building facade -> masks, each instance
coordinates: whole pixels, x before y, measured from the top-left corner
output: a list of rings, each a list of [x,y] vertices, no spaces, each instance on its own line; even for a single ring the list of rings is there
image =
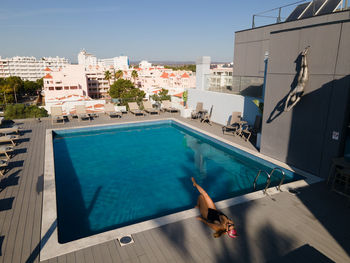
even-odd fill
[[[23,57],[15,56],[17,57],[7,58],[2,59],[0,56],[0,78],[6,78],[12,76],[17,76],[24,80],[34,81],[41,78],[45,76],[46,73],[45,70],[48,67],[52,69],[56,69],[63,68],[68,65],[69,65],[69,61],[67,59],[58,57],[45,57],[38,59],[34,57]]]
[[[122,56],[110,58],[102,59],[97,59],[97,57],[92,54],[88,53],[84,50],[83,50],[79,52],[78,57],[78,64],[83,66],[87,69],[91,66],[97,66],[107,68],[112,68],[112,71],[121,70],[127,70],[129,67],[129,60],[127,56]]]
[[[96,56],[92,55],[93,54],[88,53],[84,50],[83,50],[78,53],[78,63],[79,65],[83,65],[85,67],[92,66],[96,66],[98,64]]]

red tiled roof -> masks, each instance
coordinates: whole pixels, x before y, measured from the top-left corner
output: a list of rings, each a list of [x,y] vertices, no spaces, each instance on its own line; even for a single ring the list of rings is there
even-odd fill
[[[189,78],[189,76],[186,72],[180,77],[185,78]]]
[[[181,92],[181,93],[173,95],[173,96],[181,98],[183,97],[183,92]]]
[[[176,74],[172,73],[171,72],[170,77],[175,77],[175,75]]]
[[[163,73],[160,77],[164,78],[168,78],[168,76],[169,74],[165,72],[163,72]]]
[[[52,79],[53,78],[50,74],[46,74],[44,78],[47,79]]]
[[[49,72],[53,71],[49,68],[47,67],[43,70],[45,71],[49,71]]]
[[[95,104],[94,106],[95,108],[104,107],[104,104]]]

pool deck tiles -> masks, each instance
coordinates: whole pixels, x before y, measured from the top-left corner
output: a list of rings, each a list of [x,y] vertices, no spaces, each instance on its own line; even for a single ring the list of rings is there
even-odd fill
[[[216,239],[212,237],[212,230],[193,217],[132,235],[135,243],[122,247],[114,240],[49,259],[44,262],[241,262],[350,262],[350,201],[332,192],[322,182],[299,189],[299,194],[284,192],[223,209],[224,213],[233,218],[240,236],[233,240],[226,236]],[[41,246],[45,245],[45,240],[41,240],[41,225],[43,190],[45,134],[46,129],[85,126],[139,120],[146,120],[173,117],[244,147],[254,152],[258,152],[250,142],[244,142],[241,138],[222,134],[220,124],[211,126],[196,121],[184,119],[175,114],[162,114],[158,116],[137,117],[125,114],[121,119],[112,119],[102,116],[90,122],[73,120],[63,125],[57,124],[51,125],[51,119],[16,121],[24,131],[19,144],[15,147],[16,151],[9,164],[10,169],[0,181],[0,262],[39,262]]]

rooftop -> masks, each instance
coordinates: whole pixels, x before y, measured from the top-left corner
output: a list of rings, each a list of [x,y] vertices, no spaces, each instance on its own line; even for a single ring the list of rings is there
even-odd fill
[[[225,209],[223,211],[234,220],[240,236],[233,240],[224,236],[219,239],[212,238],[212,230],[194,218],[188,219],[132,235],[135,243],[122,247],[114,240],[54,258],[44,262],[196,262],[288,262],[328,262],[327,259],[337,262],[349,262],[350,248],[350,212],[349,202],[344,198],[330,191],[325,183],[321,182],[298,190],[297,194],[286,192],[276,194]],[[35,120],[16,121],[23,130],[20,142],[10,163],[10,169],[0,183],[0,220],[1,224],[0,245],[0,262],[39,262],[40,248],[45,245],[45,239],[40,240],[44,173],[45,129],[73,127],[140,120],[140,117],[124,115],[121,119],[112,120],[102,115],[90,122],[80,122],[73,120],[63,125],[51,125],[50,118],[44,119],[39,123]],[[196,121],[185,119],[175,115],[175,118],[238,144],[251,151],[257,151],[252,144],[230,135],[222,135],[221,126],[214,124],[212,126]],[[170,114],[163,114],[159,116],[147,116],[141,120],[174,117]],[[52,233],[45,233],[46,238]]]

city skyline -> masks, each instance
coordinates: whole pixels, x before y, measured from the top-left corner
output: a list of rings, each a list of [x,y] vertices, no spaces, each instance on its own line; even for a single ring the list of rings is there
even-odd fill
[[[77,63],[77,55],[80,50],[85,49],[99,58],[108,58],[123,55],[129,56],[130,61],[139,61],[144,59],[150,61],[193,61],[202,56],[211,56],[213,62],[233,62],[233,54],[234,32],[250,28],[253,14],[290,3],[290,0],[282,1],[273,0],[265,1],[263,7],[255,0],[244,3],[224,0],[219,2],[203,1],[196,0],[191,2],[179,1],[175,4],[156,0],[152,1],[116,2],[108,0],[97,3],[90,1],[83,1],[51,3],[41,0],[29,3],[22,0],[16,2],[4,0],[0,13],[0,32],[2,36],[0,57],[27,56],[33,56],[38,58],[46,56],[54,56],[65,57],[73,63]],[[276,22],[270,19],[271,23]]]

